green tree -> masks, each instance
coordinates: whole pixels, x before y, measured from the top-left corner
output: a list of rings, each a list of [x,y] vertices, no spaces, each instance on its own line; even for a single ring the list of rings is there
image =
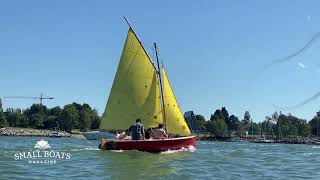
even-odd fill
[[[87,109],[91,111],[92,109],[89,104],[84,103],[81,107],[83,108],[81,109]]]
[[[231,115],[228,119],[228,123],[227,123],[229,130],[231,130],[235,131],[240,130],[240,122],[238,118],[239,117],[234,116],[236,115]]]
[[[17,128],[18,127],[22,127],[25,128],[29,127],[29,120],[27,116],[19,109],[17,109],[15,115],[17,125],[16,123]]]
[[[39,129],[43,128],[44,115],[40,113],[33,113],[35,114],[31,114],[29,117],[29,124],[31,128],[35,128]]]
[[[213,113],[210,118],[210,122],[207,122],[206,126],[206,130],[210,132],[216,136],[217,136],[221,137],[226,135],[227,133],[228,135],[228,127],[225,122],[225,118],[223,114],[222,110],[218,109]],[[226,116],[229,116],[228,113],[225,108],[222,108]]]
[[[207,123],[204,116],[202,115],[195,115],[195,117],[200,127],[201,131],[205,131],[206,129],[206,123]]]
[[[85,130],[89,129],[91,120],[90,117],[90,109],[84,109],[80,111],[79,116],[79,126],[81,131],[85,131]]]
[[[244,115],[243,121],[245,126],[246,126],[250,123],[251,117],[249,111],[246,111]]]
[[[10,127],[28,127],[29,125],[28,118],[22,113],[21,109],[19,109],[7,108],[6,118]]]
[[[290,114],[289,113],[288,118],[292,124],[295,128],[292,127],[291,131],[291,135],[306,136],[304,137],[309,136],[310,132],[310,126],[307,122],[307,121],[294,116]]]
[[[16,127],[17,123],[17,119],[15,114],[16,114],[15,110],[12,108],[7,108],[6,111],[6,119],[8,123],[8,126],[12,127]]]
[[[244,117],[240,124],[240,127],[241,131],[246,131],[250,133],[249,131],[251,130],[251,117],[249,112],[247,110],[244,115]]]
[[[58,124],[59,116],[50,115],[44,120],[43,125],[44,129],[54,129],[58,128]]]
[[[215,134],[214,123],[214,121],[207,121],[206,125],[205,123],[206,128],[205,126],[206,132],[208,132],[214,134]]]
[[[99,129],[101,119],[98,117],[94,117],[96,118],[92,119],[91,125],[91,129]]]
[[[74,129],[79,127],[78,118],[79,118],[78,111],[75,105],[74,104],[70,104],[65,106],[64,107],[62,111],[61,115],[59,119],[59,123],[60,129],[70,132]]]
[[[31,116],[32,114],[43,113],[41,114],[46,115],[48,110],[46,106],[44,105],[37,104],[33,104],[32,106],[31,104],[31,107],[27,109],[26,113]]]
[[[316,113],[316,117],[315,115],[309,123],[311,128],[311,131],[312,135],[317,136],[319,136],[320,134],[320,111]]]
[[[224,118],[224,119],[228,126],[229,114],[226,108],[224,107],[222,107],[221,112]]]
[[[279,116],[278,112],[277,111],[275,112],[271,115],[271,119],[274,121],[278,121],[277,120]],[[282,115],[281,111],[280,114],[281,115]]]
[[[308,131],[308,126],[305,126],[306,122],[306,121],[303,120],[291,115],[291,114],[288,115],[280,114],[277,119],[278,119],[278,128],[276,128],[276,130],[278,134],[284,136],[282,137],[295,136],[301,136],[301,135],[305,136],[309,133],[307,132],[303,132],[306,130]]]
[[[62,111],[62,109],[58,106],[55,107],[50,109],[49,114],[49,115],[54,116],[60,116]]]
[[[1,98],[0,99],[0,127],[3,127],[7,125],[7,123],[6,123],[3,110]]]
[[[26,109],[24,112],[29,121],[29,127],[34,128],[40,129],[44,128],[44,121],[47,119],[48,109],[46,106],[38,104],[34,104],[29,107],[31,108]]]
[[[71,104],[80,112],[83,108],[83,106],[81,104],[74,102]]]
[[[304,120],[304,121],[299,129],[299,132],[300,136],[308,137],[310,135],[310,131],[311,129],[310,124],[305,121],[307,120]]]
[[[289,131],[288,135],[293,136],[297,136],[298,134],[298,128],[297,130],[296,126],[292,125],[289,127]]]
[[[91,118],[90,116],[91,120],[91,129],[99,129],[101,119],[99,115],[98,116],[98,111],[95,109],[94,108],[91,112]]]
[[[58,106],[55,107],[50,109],[49,109],[47,113],[49,113],[46,115],[48,115],[46,119],[44,120],[43,124],[45,129],[60,129],[59,124],[59,118],[61,117],[62,109]]]
[[[258,123],[253,122],[253,124],[252,122],[249,128],[249,131],[248,131],[250,135],[260,135],[261,133],[261,125],[262,124]]]
[[[266,115],[265,122],[264,120],[261,124],[261,128],[262,132],[265,136],[273,137],[275,135],[273,134],[278,132],[277,131],[275,132],[276,129],[277,129],[277,125],[274,125],[274,122],[271,117],[267,116]]]
[[[221,110],[219,109],[218,109],[214,112],[213,116],[212,114],[210,120],[213,121],[220,119],[224,119],[223,120],[225,119]]]
[[[213,122],[212,126],[214,135],[221,137],[225,136],[227,135],[227,131],[228,129],[226,124],[224,120],[225,119],[220,119],[213,121]]]
[[[94,118],[91,123],[91,129],[99,129],[101,119],[98,117],[96,118]]]

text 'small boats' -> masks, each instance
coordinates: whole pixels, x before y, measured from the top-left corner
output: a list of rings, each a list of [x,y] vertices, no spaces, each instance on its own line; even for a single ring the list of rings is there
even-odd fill
[[[104,130],[113,131],[126,130],[134,123],[136,119],[141,119],[145,129],[157,127],[159,123],[165,124],[166,132],[179,138],[140,140],[122,140],[102,139],[100,148],[104,150],[128,150],[151,151],[153,152],[171,150],[175,150],[192,146],[195,147],[196,143],[194,136],[190,136],[191,132],[182,114],[179,106],[175,97],[163,65],[160,67],[158,59],[156,44],[154,44],[157,58],[157,68],[155,66],[130,25],[128,33],[119,64],[108,100],[107,105],[100,124],[100,129]]]

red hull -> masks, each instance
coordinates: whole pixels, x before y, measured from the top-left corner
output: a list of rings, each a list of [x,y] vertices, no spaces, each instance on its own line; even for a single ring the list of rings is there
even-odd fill
[[[187,137],[174,138],[166,139],[161,139],[139,140],[120,140],[102,139],[100,147],[103,150],[136,150],[140,151],[157,152],[171,150],[177,150],[183,148],[187,148],[190,146],[196,146],[195,136],[189,136]]]

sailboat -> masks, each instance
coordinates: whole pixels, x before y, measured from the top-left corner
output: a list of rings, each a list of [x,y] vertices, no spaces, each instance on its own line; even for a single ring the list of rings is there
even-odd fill
[[[170,136],[175,138],[159,139],[127,140],[102,139],[99,147],[103,150],[133,150],[155,152],[171,150],[176,150],[196,145],[195,136],[192,136],[189,128],[183,116],[170,84],[164,65],[160,66],[156,42],[154,46],[156,54],[157,64],[155,65],[135,33],[128,21],[125,19],[129,26],[127,36],[118,67],[109,96],[106,107],[101,120],[99,129],[109,131],[123,131],[129,128],[134,123],[136,119],[141,119],[145,129],[157,127],[159,123],[163,124],[166,131]]]

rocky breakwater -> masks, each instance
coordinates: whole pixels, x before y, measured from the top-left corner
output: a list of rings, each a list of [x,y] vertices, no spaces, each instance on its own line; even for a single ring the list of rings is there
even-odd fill
[[[71,135],[71,134],[63,131],[41,130],[43,129],[27,129],[9,128],[1,128],[0,131],[0,136],[35,136],[52,137],[58,137],[56,136],[63,137],[70,137]]]
[[[316,137],[291,137],[287,138],[283,138],[279,140],[275,141],[278,143],[291,144],[307,144],[320,145],[320,138]]]

